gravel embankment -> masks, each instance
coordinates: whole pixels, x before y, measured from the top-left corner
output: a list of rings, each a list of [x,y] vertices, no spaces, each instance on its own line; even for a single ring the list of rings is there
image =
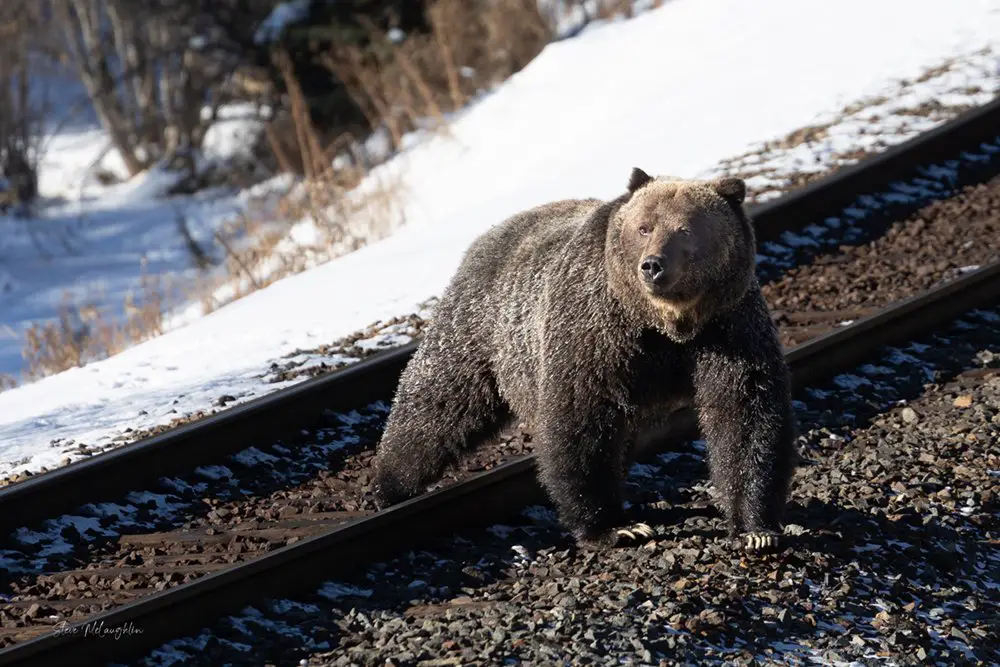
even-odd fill
[[[323,584],[314,595],[262,603],[221,621],[197,637],[170,642],[150,655],[145,664],[406,665],[578,664],[885,664],[986,665],[1000,662],[1000,451],[1000,309],[970,313],[952,326],[803,393],[796,405],[802,429],[799,448],[807,461],[795,476],[785,549],[771,557],[747,558],[727,543],[707,485],[703,443],[697,442],[632,468],[627,495],[634,512],[656,529],[655,538],[642,547],[595,553],[576,550],[545,507],[532,507],[513,522],[439,541],[437,546],[371,566],[351,579]]]
[[[932,203],[905,220],[895,223],[882,234],[867,242],[841,245],[837,252],[818,257],[810,263],[790,268],[762,287],[776,321],[782,328],[782,344],[790,348],[843,322],[859,319],[891,304],[912,296],[1000,258],[1000,176],[986,183],[965,188],[959,196]]]

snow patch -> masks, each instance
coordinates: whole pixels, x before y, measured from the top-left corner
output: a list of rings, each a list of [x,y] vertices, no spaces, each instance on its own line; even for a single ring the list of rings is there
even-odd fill
[[[371,597],[374,592],[372,589],[364,589],[353,585],[336,582],[327,582],[320,587],[317,591],[318,595],[329,600],[334,601],[344,597]]]
[[[1000,15],[984,2],[956,11],[950,3],[852,0],[816,4],[787,0],[745,4],[729,0],[674,0],[631,19],[604,22],[546,47],[526,68],[456,116],[446,137],[417,132],[407,139],[409,147],[372,172],[358,192],[398,182],[401,208],[389,212],[395,232],[354,252],[278,282],[203,317],[193,306],[165,334],[106,360],[0,394],[0,474],[57,467],[65,454],[48,443],[54,439],[110,447],[123,429],[157,426],[210,405],[223,393],[248,399],[281,388],[261,375],[273,360],[328,342],[415,309],[446,286],[472,240],[511,214],[548,201],[571,197],[613,197],[620,193],[631,166],[697,178],[713,172],[722,160],[841,112],[845,103],[898,92],[897,80],[917,80],[928,69],[957,56],[972,64],[958,78],[936,77],[894,104],[901,110],[966,84],[993,95]],[[25,232],[6,234],[13,221],[0,216],[3,268],[14,291],[0,294],[1,320],[19,336],[27,325],[55,314],[64,288],[107,291],[102,304],[120,304],[137,283],[143,261],[151,274],[189,274],[190,254],[176,230],[178,211],[188,219],[196,240],[211,240],[218,227],[242,214],[249,194],[160,198],[177,176],[158,168],[120,185],[104,186],[84,178],[95,161],[114,175],[125,171],[100,130],[79,127],[53,136],[43,169],[42,196],[63,198],[31,226],[53,247],[66,238],[78,244],[78,254],[62,253],[57,262],[29,259],[32,240]],[[253,132],[247,109],[234,108],[214,132],[205,160],[235,154],[242,142],[231,130],[242,121]],[[307,10],[305,1],[280,3],[254,36],[268,41]],[[832,154],[865,145],[856,123],[834,128],[822,149]],[[22,368],[20,341],[0,335],[0,373]],[[868,136],[899,128],[902,115],[881,109],[878,125],[865,127]],[[670,66],[671,76],[652,79],[634,63],[654,61]],[[800,171],[808,153],[799,149],[782,156],[783,165]],[[762,88],[760,73],[773,71],[780,62],[782,85]],[[778,257],[793,255],[792,248],[772,243],[761,250]],[[792,243],[816,242],[814,231],[789,238]],[[261,192],[289,186],[288,179],[274,179]],[[946,164],[931,173],[953,176],[954,168]],[[593,96],[593,80],[603,81],[602,96]],[[852,35],[852,48],[844,50],[842,34]],[[302,221],[301,235],[308,237],[311,221]],[[705,81],[724,81],[727,86],[706,86]]]

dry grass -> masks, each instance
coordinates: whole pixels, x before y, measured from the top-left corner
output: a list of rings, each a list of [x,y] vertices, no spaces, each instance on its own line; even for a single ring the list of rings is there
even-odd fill
[[[291,64],[286,54],[274,54],[288,89],[289,132],[282,137],[271,127],[267,127],[267,138],[282,172],[305,175],[294,189],[273,207],[267,197],[221,228],[215,235],[215,241],[224,253],[225,272],[221,279],[203,281],[198,290],[203,312],[207,313],[281,279],[357,249],[392,232],[401,222],[399,181],[388,175],[370,179],[369,156],[363,154],[358,141],[350,135],[343,135],[324,147],[307,111],[306,101],[292,73]],[[309,225],[312,239],[288,242],[289,232],[296,224]],[[366,180],[364,191],[357,187]]]
[[[394,150],[400,148],[405,134],[416,129],[440,129],[446,126],[446,115],[459,109],[480,92],[505,79],[528,64],[553,37],[553,30],[540,12],[536,0],[496,0],[476,6],[464,0],[438,0],[427,9],[431,30],[427,35],[413,35],[395,44],[387,34],[369,23],[366,27],[371,47],[365,50],[350,45],[335,48],[322,56],[322,62],[346,87],[353,100],[366,116],[371,126],[387,130]]]
[[[406,134],[417,129],[447,135],[447,116],[528,64],[554,38],[556,16],[542,16],[536,0],[493,0],[477,7],[465,0],[438,0],[427,9],[432,31],[393,42],[388,33],[369,23],[366,27],[372,47],[366,51],[347,45],[321,55],[321,61],[344,85],[371,125],[389,137],[388,154],[368,155],[360,138],[346,133],[325,144],[309,113],[307,102],[294,75],[289,55],[280,51],[272,54],[286,89],[285,112],[266,128],[267,141],[281,172],[303,175],[297,186],[274,207],[265,200],[219,230],[214,239],[225,255],[223,277],[203,279],[196,291],[205,314],[282,279],[348,253],[389,234],[402,223],[402,184],[396,176],[380,172],[375,179],[372,169],[402,147]],[[631,14],[633,0],[570,1],[565,6],[585,4],[593,10],[586,20]],[[302,220],[311,223],[312,239],[288,242],[289,231]],[[198,251],[192,257],[202,265]]]
[[[402,223],[402,188],[397,176],[380,171],[376,179],[371,170],[401,148],[406,134],[418,129],[447,135],[447,115],[465,105],[475,95],[508,77],[533,59],[553,35],[534,0],[494,0],[484,5],[487,11],[477,11],[466,0],[439,0],[428,9],[431,33],[393,42],[388,33],[369,23],[366,27],[371,47],[365,51],[353,46],[338,47],[321,56],[322,63],[342,82],[376,131],[388,136],[388,150],[374,155],[365,150],[362,138],[344,134],[326,143],[321,140],[287,54],[278,50],[272,57],[286,84],[285,113],[266,128],[268,143],[281,172],[302,174],[301,182],[275,209],[252,210],[220,231],[215,240],[225,254],[226,284],[208,280],[200,290],[205,313],[283,278],[342,255],[389,234]],[[315,235],[308,243],[284,243],[295,221],[311,221]]]
[[[133,345],[161,334],[164,316],[174,299],[163,278],[147,274],[142,277],[139,288],[125,296],[123,316],[111,316],[95,304],[97,300],[93,299],[81,302],[66,294],[55,321],[33,324],[26,332],[22,352],[25,362],[24,379],[30,381],[111,356]]]
[[[326,144],[320,139],[286,53],[272,54],[286,84],[285,114],[277,117],[266,129],[268,144],[282,172],[303,175],[300,183],[274,207],[267,198],[216,232],[215,242],[223,254],[223,270],[214,270],[216,262],[186,234],[194,265],[205,272],[196,287],[182,296],[200,301],[205,314],[281,279],[347,253],[393,232],[401,223],[402,186],[396,177],[381,173],[374,179],[372,169],[404,146],[404,136],[417,129],[446,135],[448,116],[528,64],[556,36],[556,22],[573,9],[582,10],[584,22],[633,14],[633,0],[571,0],[549,3],[549,15],[541,14],[537,0],[489,0],[480,4],[459,0],[437,0],[427,10],[432,31],[393,42],[388,33],[367,25],[372,48],[340,47],[321,55],[321,62],[342,82],[373,128],[388,137],[389,151],[368,155],[360,138],[345,134]],[[124,318],[110,317],[91,302],[83,305],[66,300],[55,321],[30,327],[23,349],[27,379],[35,379],[113,355],[126,347],[161,334],[168,303],[166,289],[155,276],[145,276],[138,291],[126,298]],[[312,239],[288,242],[289,232],[301,221],[311,221]],[[0,377],[0,390],[13,385],[12,379]],[[182,216],[178,221],[182,236],[188,228]]]

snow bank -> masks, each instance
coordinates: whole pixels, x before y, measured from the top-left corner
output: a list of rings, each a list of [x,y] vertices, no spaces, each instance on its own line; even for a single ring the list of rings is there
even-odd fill
[[[675,0],[636,18],[586,29],[579,37],[552,44],[525,69],[455,120],[448,138],[431,138],[380,168],[401,175],[407,189],[406,226],[394,236],[246,297],[196,322],[102,362],[54,376],[0,395],[0,472],[53,464],[61,454],[46,443],[54,438],[102,441],[125,426],[155,423],[208,404],[221,392],[244,398],[276,388],[257,379],[269,360],[296,349],[328,341],[380,319],[411,310],[445,286],[468,244],[485,229],[518,210],[560,197],[612,197],[623,189],[632,165],[654,172],[693,177],[757,141],[781,135],[855,99],[881,92],[895,79],[913,77],[949,56],[999,44],[1000,3],[987,1],[842,0],[820,3],[792,0]]]

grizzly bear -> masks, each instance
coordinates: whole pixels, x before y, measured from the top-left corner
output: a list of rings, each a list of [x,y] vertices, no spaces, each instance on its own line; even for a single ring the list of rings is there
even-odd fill
[[[373,488],[381,508],[418,495],[464,452],[493,438],[515,418],[527,424],[535,439],[540,480],[557,509],[560,520],[582,546],[611,546],[632,543],[653,533],[646,524],[627,524],[621,490],[628,454],[640,440],[656,437],[671,412],[688,405],[694,408],[707,445],[710,474],[731,538],[742,538],[745,550],[764,551],[778,549],[781,520],[794,466],[795,421],[791,403],[789,374],[772,320],[755,275],[755,234],[744,209],[745,183],[736,177],[707,181],[654,178],[635,167],[624,194],[608,202],[595,199],[558,201],[519,213],[484,233],[470,246],[437,307],[434,318],[402,376],[376,456]]]

